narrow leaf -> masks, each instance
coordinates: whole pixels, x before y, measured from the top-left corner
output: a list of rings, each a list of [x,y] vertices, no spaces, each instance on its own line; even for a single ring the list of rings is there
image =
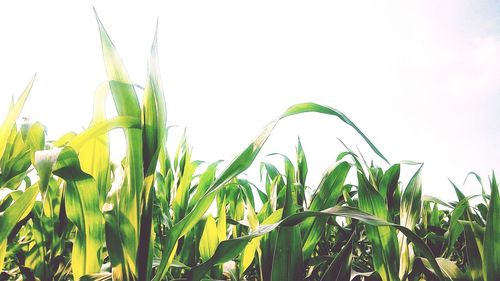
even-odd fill
[[[500,238],[500,199],[498,186],[494,172],[490,183],[491,189],[491,194],[486,223],[486,227],[484,239],[484,243],[483,272],[485,281],[496,281],[500,276]]]

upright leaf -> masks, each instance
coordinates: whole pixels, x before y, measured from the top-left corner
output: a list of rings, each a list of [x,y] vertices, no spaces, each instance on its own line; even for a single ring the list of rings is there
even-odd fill
[[[331,167],[326,171],[312,200],[309,210],[314,211],[318,211],[332,207],[337,203],[338,199],[342,193],[343,186],[351,167],[349,163],[345,162],[340,162]],[[303,249],[303,254],[305,258],[309,258],[312,254],[318,242],[322,236],[324,231],[327,218],[325,216],[320,218],[308,218],[301,226],[304,239]]]
[[[379,274],[384,281],[399,280],[398,274],[399,270],[399,263],[398,244],[395,231],[391,227],[383,226],[376,227],[367,224],[366,229],[367,235],[373,247],[373,258],[374,268]],[[386,208],[384,200],[362,173],[358,171],[358,179],[359,187],[358,191],[359,199],[359,205],[360,209],[377,217],[384,220],[388,219],[388,212]]]
[[[153,254],[153,236],[152,225],[154,188],[152,188],[155,180],[155,173],[159,155],[166,139],[166,107],[160,75],[157,42],[157,26],[151,49],[148,70],[148,76],[143,98],[142,122],[143,132],[142,130],[143,158],[144,185],[140,193],[140,213],[139,248],[137,257],[139,270],[138,276],[140,280],[150,280]]]
[[[37,183],[24,191],[22,195],[0,215],[0,268],[4,269],[3,268],[5,253],[7,245],[7,239],[11,232],[14,228],[16,224],[30,213],[33,206],[35,202],[36,197],[38,193],[39,189]]]
[[[421,215],[421,208],[422,188],[421,175],[422,165],[413,176],[404,191],[402,197],[400,209],[400,224],[413,231]],[[403,281],[407,276],[413,265],[414,255],[412,249],[408,243],[405,236],[401,233],[398,234],[398,239],[400,251],[400,267],[399,276]]]
[[[110,160],[109,137],[107,133],[102,134],[102,135],[91,138],[84,143],[78,152],[82,169],[84,171],[92,176],[96,182],[99,194],[99,205],[101,209],[105,202],[107,194],[111,186],[111,178]],[[97,90],[94,97],[94,110],[92,119],[89,127],[92,127],[106,120],[105,103],[105,99],[109,90],[108,84],[106,83],[101,85]]]
[[[217,227],[214,219],[210,214],[207,218],[199,246],[200,256],[202,261],[206,261],[214,254],[218,244],[218,238]]]
[[[327,269],[321,277],[321,281],[341,281],[350,279],[351,272],[351,268],[353,245],[353,240],[355,236],[354,231],[346,244],[342,249],[335,257],[329,265]]]
[[[6,118],[2,124],[0,128],[0,159],[2,159],[7,143],[9,134],[10,134],[13,127],[20,114],[22,109],[31,90],[35,77],[33,77],[20,97],[10,110]]]
[[[91,176],[82,171],[77,154],[71,147],[65,147],[59,154],[53,169],[53,173],[66,181],[65,197],[65,205],[67,216],[77,228],[75,239],[73,243],[72,256],[72,264],[73,274],[76,279],[80,278],[83,274],[99,272],[101,267],[101,250],[104,240],[104,230],[103,217],[99,205],[99,195],[95,181]]]
[[[272,264],[271,279],[273,281],[288,280],[295,280],[299,281],[304,279],[304,269],[302,252],[301,248],[302,244],[299,226],[283,226],[278,229]],[[288,168],[287,175],[285,202],[283,209],[283,217],[287,217],[295,213],[295,208],[292,193],[292,186],[293,170]]]
[[[381,181],[379,187],[379,192],[386,201],[390,213],[394,218],[395,213],[400,209],[396,210],[397,204],[395,204],[394,193],[397,189],[400,175],[400,164],[394,164],[384,173]]]
[[[469,266],[470,276],[472,281],[483,281],[482,263],[483,249],[482,240],[478,239],[478,238],[473,229],[474,227],[474,222],[466,221],[461,221],[464,228],[465,238],[465,244],[468,264]]]
[[[116,214],[120,217],[115,220],[118,225],[121,234],[122,244],[124,248],[123,257],[126,261],[120,262],[130,268],[130,273],[137,278],[139,273],[137,256],[139,244],[140,230],[140,219],[141,202],[144,176],[142,130],[134,128],[124,129],[127,145],[126,153],[125,176],[126,182],[123,183],[118,192],[117,203],[118,212]],[[104,27],[96,14],[100,35],[104,61],[110,88],[118,115],[141,119],[142,115],[141,110],[136,93],[121,59]],[[110,255],[115,254],[110,251]]]
[[[490,183],[491,189],[491,194],[486,225],[484,240],[483,274],[486,281],[492,281],[497,280],[500,276],[500,222],[500,199],[498,186],[494,172]]]

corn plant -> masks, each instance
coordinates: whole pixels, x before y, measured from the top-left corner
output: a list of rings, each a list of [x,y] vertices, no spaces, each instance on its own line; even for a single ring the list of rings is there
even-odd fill
[[[107,79],[94,93],[94,110],[88,127],[80,133],[70,132],[54,140],[46,140],[45,127],[39,123],[16,124],[33,84],[33,79],[16,102],[12,102],[0,130],[0,280],[263,280],[267,281],[298,280],[480,280],[491,281],[500,279],[500,199],[496,177],[493,172],[487,185],[475,172],[465,178],[475,178],[482,192],[466,197],[458,185],[450,181],[458,200],[445,201],[422,193],[423,163],[405,162],[391,164],[369,139],[345,114],[333,108],[313,103],[294,104],[265,127],[260,134],[231,161],[208,163],[195,159],[185,133],[174,152],[167,149],[166,102],[162,88],[158,59],[157,34],[153,40],[144,87],[134,84],[101,21],[97,18]],[[283,118],[306,113],[317,113],[335,117],[356,131],[382,161],[382,167],[346,146],[331,165],[327,167],[320,181],[311,185],[306,181],[311,164],[307,160],[305,150],[299,138],[294,156],[271,153],[259,166],[261,180],[248,179],[242,173],[250,168],[270,135]],[[111,145],[109,135],[110,130],[122,130],[126,141],[125,156],[119,164],[110,160]],[[105,102],[108,95],[112,96],[117,116],[106,116]],[[402,168],[416,171],[406,184],[400,177]]]

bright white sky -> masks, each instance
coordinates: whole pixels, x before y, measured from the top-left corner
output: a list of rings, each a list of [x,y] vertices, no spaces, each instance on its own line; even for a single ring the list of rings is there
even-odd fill
[[[51,139],[71,130],[79,131],[90,122],[93,91],[105,77],[96,22],[92,9],[94,5],[136,83],[143,84],[146,73],[146,64],[157,18],[159,16],[159,50],[168,110],[168,125],[178,125],[173,135],[177,137],[185,126],[196,158],[208,161],[232,158],[257,135],[262,127],[294,103],[312,101],[337,108],[349,116],[393,163],[403,160],[424,161],[424,193],[447,198],[455,198],[447,177],[461,183],[468,171],[477,171],[486,180],[492,169],[500,170],[500,8],[492,1],[466,1],[364,2],[334,3],[330,1],[286,2],[262,1],[193,1],[124,3],[117,1],[31,1],[18,1],[0,4],[0,116],[5,116],[11,96],[18,97],[34,73],[38,73],[35,85],[22,115],[47,125]],[[309,185],[316,186],[323,171],[333,162],[342,148],[336,138],[340,138],[351,147],[358,146],[367,157],[383,164],[352,130],[335,118],[311,114],[291,118],[280,123],[262,153],[281,152],[293,157],[297,136],[300,135],[308,159],[310,171]],[[479,193],[477,184],[466,185],[465,194]],[[406,168],[409,174],[415,168]]]

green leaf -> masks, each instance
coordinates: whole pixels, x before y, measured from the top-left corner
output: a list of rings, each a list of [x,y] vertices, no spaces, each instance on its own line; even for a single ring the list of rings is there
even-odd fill
[[[169,264],[168,261],[177,242],[188,230],[197,223],[206,212],[214,199],[218,188],[229,181],[233,178],[247,169],[253,162],[278,122],[282,119],[293,115],[310,112],[315,112],[335,116],[339,118],[344,122],[354,128],[365,140],[375,152],[378,155],[385,160],[385,158],[364,134],[356,127],[354,123],[338,110],[313,103],[302,103],[290,107],[277,119],[266,126],[253,142],[249,145],[237,156],[232,160],[228,166],[211,185],[206,194],[189,214],[169,230],[161,261],[157,273],[154,277],[154,281],[158,281],[166,277]]]
[[[35,75],[27,86],[22,94],[15,104],[11,107],[7,116],[4,121],[0,127],[0,159],[2,159],[4,155],[4,151],[5,151],[9,136],[13,127],[15,126],[15,123],[18,118],[20,114],[33,85],[35,77]]]
[[[255,254],[260,245],[260,240],[261,239],[258,238],[251,240],[244,249],[242,253],[241,254],[241,260],[240,269],[241,273],[240,274],[240,278],[241,278],[246,269],[251,265],[254,260],[255,256]]]
[[[100,135],[91,137],[95,133],[102,132],[96,128],[106,127],[103,129],[113,129],[115,124],[109,124],[112,122],[106,122],[105,99],[110,89],[106,82],[99,87],[94,96],[94,111],[92,120],[88,129],[79,135],[72,139],[71,143],[79,155],[80,163],[83,171],[89,174],[95,179],[99,195],[99,206],[101,209],[105,202],[107,194],[111,186],[110,152],[109,143],[109,137],[107,131]],[[119,118],[123,120],[123,117],[117,117]],[[128,124],[119,124],[122,125],[130,125]],[[81,144],[77,145],[79,141]]]
[[[176,221],[181,220],[185,215],[188,210],[189,204],[189,191],[194,174],[198,166],[197,162],[191,161],[191,150],[187,149],[184,155],[184,159],[185,159],[181,177],[180,178],[179,183],[176,190],[175,197],[172,203],[172,208],[174,212],[174,217]]]
[[[461,271],[455,263],[447,259],[441,258],[436,258],[436,260],[438,264],[444,275],[445,276],[450,280],[457,281],[464,281],[469,280],[467,276]],[[435,273],[434,269],[430,266],[430,264],[428,260],[424,258],[420,258],[425,267],[433,273],[435,274]]]
[[[341,281],[350,279],[351,272],[351,268],[353,245],[353,241],[355,236],[354,231],[350,238],[346,244],[342,249],[335,257],[329,265],[327,269],[321,277],[320,281]]]
[[[448,208],[455,208],[452,205],[436,197],[431,196],[427,195],[423,195],[422,197],[422,201],[427,202],[433,202],[440,205],[445,206]]]
[[[444,256],[449,256],[453,250],[455,244],[458,238],[463,231],[463,226],[459,222],[459,220],[463,215],[469,205],[469,200],[478,196],[468,196],[463,199],[457,204],[452,212],[450,220],[448,229],[444,236],[447,238],[446,248],[445,251]]]
[[[41,123],[37,122],[30,126],[27,136],[26,143],[30,150],[30,154],[31,162],[34,163],[35,157],[35,153],[36,151],[45,149],[45,129]]]
[[[148,76],[145,89],[144,89],[142,117],[143,127],[144,159],[146,176],[153,174],[155,170],[160,150],[164,143],[167,131],[166,124],[167,115],[166,114],[166,106],[160,73],[159,64],[157,40],[158,27],[157,25],[150,53],[150,58],[148,64]]]
[[[300,236],[300,229],[296,226],[283,226],[279,228],[273,258],[271,277],[271,281],[288,280],[304,280],[304,275],[303,260],[301,248],[302,243]]]
[[[399,264],[399,258],[398,243],[395,230],[387,226],[378,226],[378,227],[367,225],[366,228],[367,235],[373,247],[373,258],[374,268],[379,274],[384,281],[398,280]],[[385,220],[389,219],[388,211],[385,205],[385,200],[375,189],[362,173],[358,171],[358,186],[359,205],[360,209],[368,213],[372,214],[381,219]]]
[[[421,207],[422,189],[421,172],[423,165],[421,165],[411,179],[404,191],[402,196],[400,208],[400,224],[414,231],[414,229],[421,215]],[[412,250],[406,240],[406,237],[400,233],[398,236],[398,240],[400,251],[400,267],[399,276],[402,280],[406,280],[408,274],[413,266],[414,255]]]
[[[379,188],[379,192],[386,201],[387,202],[388,210],[393,218],[398,210],[395,210],[397,204],[395,204],[394,193],[398,186],[400,174],[400,164],[394,164],[385,172],[380,183]]]
[[[117,200],[115,208],[118,208],[117,212],[108,214],[116,214],[119,216],[116,220],[120,234],[122,245],[124,251],[111,259],[117,262],[118,258],[123,255],[124,261],[120,261],[118,266],[124,266],[128,268],[125,272],[130,272],[134,279],[138,278],[139,272],[138,250],[140,238],[141,211],[145,206],[141,206],[141,200],[143,196],[144,173],[142,129],[126,128],[124,131],[127,144],[126,155],[125,173],[126,177],[118,192]],[[121,59],[104,27],[98,17],[96,12],[96,17],[99,29],[100,36],[105,67],[109,81],[109,85],[118,115],[121,116],[142,120],[142,114],[138,99],[135,90]],[[144,197],[149,196],[149,193],[145,193]],[[110,256],[115,254],[110,252]]]
[[[207,218],[203,232],[201,237],[199,246],[200,256],[203,262],[207,260],[214,254],[218,244],[219,243],[218,238],[217,227],[214,219],[210,214]]]
[[[103,213],[105,220],[105,229],[106,245],[112,267],[112,273],[114,280],[125,280],[134,278],[131,274],[125,258],[125,249],[123,246],[124,240],[120,228],[120,224],[118,223],[119,213],[118,208],[116,208],[118,191],[112,189],[103,208]],[[127,224],[123,225],[127,227]]]
[[[346,162],[340,162],[329,168],[325,173],[316,192],[313,197],[309,209],[311,211],[319,211],[333,206],[337,203],[338,199],[342,193],[342,190],[349,171],[350,171],[351,165]],[[304,239],[304,243],[302,247],[304,258],[310,258],[324,231],[327,218],[326,217],[316,218],[308,218],[301,226]]]
[[[83,146],[93,139],[98,138],[105,134],[114,129],[140,129],[140,120],[141,119],[127,116],[118,116],[110,119],[105,120],[93,123],[88,129],[81,133],[75,136],[69,141],[67,145],[73,147],[76,151],[80,151]]]
[[[290,280],[295,280],[299,281],[304,279],[304,269],[302,251],[302,244],[299,226],[283,226],[278,228],[278,233],[274,250],[271,273],[271,281]],[[283,217],[289,216],[295,213],[294,202],[292,192],[292,182],[293,170],[289,168],[287,171],[287,178],[285,199],[285,203],[283,209]]]
[[[297,181],[303,186],[305,186],[306,179],[308,171],[308,169],[307,160],[301,142],[299,137],[296,149],[297,159]]]
[[[7,243],[7,239],[11,232],[14,228],[18,222],[28,215],[31,211],[35,202],[39,189],[37,183],[24,191],[21,196],[0,215],[0,268],[3,269],[4,259]]]
[[[483,250],[482,239],[480,239],[473,228],[476,227],[474,222],[466,221],[460,221],[464,228],[465,238],[465,245],[470,274],[472,281],[483,281],[482,262]]]
[[[301,104],[297,104],[288,108],[286,112],[282,115],[281,119],[285,117],[303,113],[308,112],[315,112],[338,117],[339,119],[354,129],[367,143],[374,152],[385,161],[388,163],[388,161],[376,147],[365,135],[347,116],[338,110],[330,107],[317,104],[313,103],[303,103]]]
[[[215,174],[217,169],[217,165],[222,161],[216,161],[208,166],[205,171],[201,174],[195,193],[191,198],[189,201],[189,205],[188,209],[191,210],[193,209],[197,202],[201,199],[203,195],[205,195],[208,189],[213,182],[215,178]]]
[[[34,166],[37,172],[39,179],[39,186],[42,198],[45,198],[45,195],[54,166],[62,149],[60,148],[55,148],[55,149],[36,151],[34,157]]]
[[[72,256],[72,264],[73,274],[77,280],[85,274],[99,272],[101,268],[101,250],[104,240],[103,236],[104,232],[103,216],[99,207],[99,195],[95,181],[91,176],[82,171],[76,151],[69,147],[65,147],[59,154],[56,162],[53,168],[53,173],[66,181],[65,196],[65,208],[68,217],[77,228],[75,239],[73,243]]]
[[[437,274],[440,281],[445,279],[434,256],[431,251],[422,239],[409,229],[400,225],[392,223],[362,211],[356,208],[344,206],[336,206],[319,212],[307,211],[296,213],[276,223],[268,225],[262,225],[255,231],[247,235],[224,241],[219,244],[215,253],[208,261],[194,267],[188,272],[188,280],[200,280],[214,265],[226,262],[237,256],[252,239],[270,233],[278,227],[285,226],[293,226],[299,224],[309,217],[336,216],[349,217],[360,221],[371,226],[389,226],[399,230],[407,237],[409,241],[413,243],[418,247],[422,254],[429,262],[431,267]]]
[[[302,207],[306,198],[305,191],[306,183],[306,179],[308,171],[308,167],[306,157],[301,142],[299,137],[296,149],[297,164],[297,168],[296,175],[297,181],[301,186],[301,188],[299,188],[297,196],[298,196],[298,204],[301,208]]]
[[[484,241],[483,273],[486,281],[492,281],[497,280],[500,275],[500,224],[499,226],[500,218],[500,199],[498,186],[494,172],[490,183],[491,189],[491,194],[486,223],[486,227]]]
[[[142,122],[143,146],[143,159],[144,185],[141,191],[140,228],[139,246],[137,256],[139,273],[138,276],[139,280],[150,280],[153,254],[153,248],[154,238],[152,228],[153,204],[154,189],[152,188],[155,180],[155,173],[159,155],[166,139],[166,107],[165,100],[161,83],[157,46],[157,37],[158,25],[157,25],[151,49],[148,70],[148,76],[143,98]]]
[[[103,272],[105,273],[97,273],[85,275],[80,278],[79,281],[108,281],[112,280],[112,274],[107,272]]]

